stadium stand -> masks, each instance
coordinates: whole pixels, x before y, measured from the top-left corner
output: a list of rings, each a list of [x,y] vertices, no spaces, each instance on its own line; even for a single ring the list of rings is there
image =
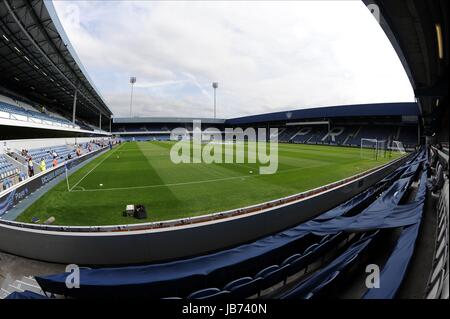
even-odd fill
[[[66,145],[60,145],[62,146],[57,146],[50,148],[42,148],[32,149],[28,150],[28,155],[32,157],[33,160],[38,164],[43,158],[46,163],[46,167],[48,168],[52,167],[52,161],[54,157],[53,154],[56,153],[57,160],[63,160],[63,161],[67,160],[69,155],[73,158],[76,157],[76,153],[74,147],[70,147]]]
[[[418,108],[416,103],[385,103],[383,104],[337,106],[314,109],[305,109],[251,116],[241,118],[227,119],[220,123],[216,123],[209,119],[205,119],[202,123],[202,130],[211,127],[217,128],[223,135],[226,128],[240,128],[244,130],[248,127],[254,128],[257,132],[259,128],[278,128],[277,138],[279,142],[294,143],[336,145],[360,147],[362,138],[389,141],[398,141],[412,151],[419,144],[418,137]],[[171,123],[169,119],[161,119],[161,121],[150,121],[150,119],[122,118],[115,118],[112,128],[114,134],[126,141],[170,140],[170,131],[180,127],[188,130],[191,135],[193,124],[191,118],[177,118],[178,123]],[[411,117],[405,123],[404,114]]]
[[[18,182],[26,178],[26,176],[19,168],[6,158],[6,155],[0,154],[0,192],[7,189],[11,187]]]
[[[0,117],[14,120],[32,122],[36,122],[36,120],[40,120],[41,123],[53,125],[57,124],[62,125],[69,127],[77,128],[71,121],[58,117],[49,115],[45,113],[32,110],[6,103],[0,101]]]
[[[360,146],[361,142],[361,138],[365,138],[381,140],[387,140],[390,136],[391,138],[395,135],[396,127],[380,126],[362,126],[358,131],[358,133],[353,136],[347,142],[348,145],[353,145]]]

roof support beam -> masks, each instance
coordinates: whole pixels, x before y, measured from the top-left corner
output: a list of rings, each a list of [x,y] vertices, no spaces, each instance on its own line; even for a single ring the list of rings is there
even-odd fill
[[[73,109],[72,120],[73,124],[75,124],[76,116],[76,109],[77,97],[78,89],[75,89],[73,103]]]
[[[29,33],[24,27],[20,20],[18,18],[14,11],[11,7],[7,0],[3,0],[3,2],[9,13],[12,17],[15,22],[22,32],[27,38],[30,42],[38,51],[50,64],[67,82],[67,83],[75,89],[77,89],[76,85],[62,72],[48,56],[35,41]],[[93,109],[98,109],[94,103],[82,92],[80,90],[80,94],[95,108]]]

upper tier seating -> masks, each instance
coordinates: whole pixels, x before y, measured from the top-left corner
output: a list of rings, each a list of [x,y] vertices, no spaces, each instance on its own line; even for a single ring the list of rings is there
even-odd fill
[[[21,116],[25,116],[28,118],[33,118],[53,122],[70,126],[74,126],[72,122],[66,119],[49,115],[44,113],[28,109],[18,106],[13,105],[5,102],[0,102],[0,117],[5,117],[5,113],[9,113],[16,114]]]
[[[123,141],[166,141],[170,140],[170,135],[168,134],[163,134],[165,135],[159,134],[155,134],[153,135],[138,135],[126,136],[122,136],[120,139]]]

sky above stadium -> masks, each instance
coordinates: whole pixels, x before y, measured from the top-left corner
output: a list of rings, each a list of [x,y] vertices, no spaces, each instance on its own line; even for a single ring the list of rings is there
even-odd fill
[[[130,115],[130,76],[137,77],[133,98],[133,116],[166,116],[213,117],[213,81],[219,82],[217,93],[217,117],[225,118],[277,111],[346,104],[414,101],[413,91],[399,59],[378,23],[361,1],[303,1],[225,2],[207,1],[191,2],[171,1],[167,2],[147,1],[54,1],[55,9],[68,36],[80,59],[111,110],[119,117]]]

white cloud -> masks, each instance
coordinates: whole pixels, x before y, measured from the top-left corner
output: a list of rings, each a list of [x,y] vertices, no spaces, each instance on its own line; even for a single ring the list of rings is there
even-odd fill
[[[218,117],[231,117],[264,112],[329,105],[382,102],[413,101],[413,93],[403,68],[393,49],[378,24],[360,1],[236,2],[159,2],[56,1],[54,4],[63,25],[80,58],[116,116],[129,116],[129,75],[137,76],[133,106],[135,115],[148,116],[212,116],[212,81],[218,81]]]

